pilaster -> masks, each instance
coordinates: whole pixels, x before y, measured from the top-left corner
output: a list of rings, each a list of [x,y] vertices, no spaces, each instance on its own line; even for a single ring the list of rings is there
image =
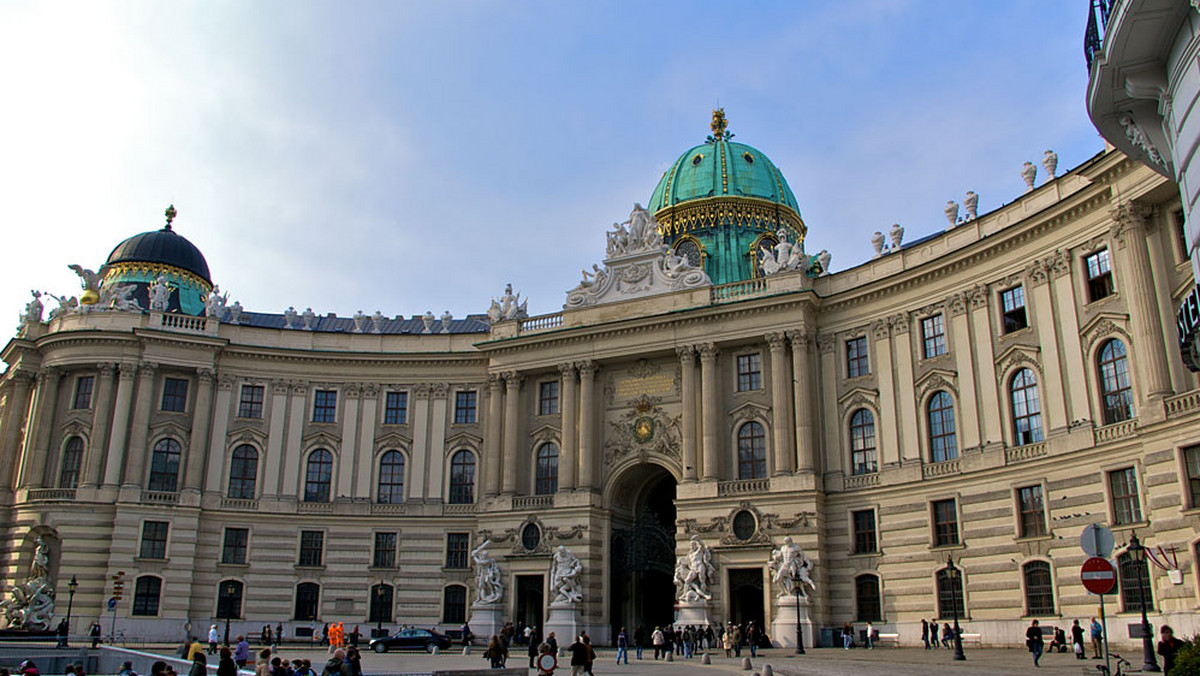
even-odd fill
[[[185,490],[199,492],[202,486],[205,463],[208,455],[208,436],[211,428],[212,400],[214,381],[214,374],[211,369],[203,368],[198,370],[197,377],[198,385],[193,410],[191,431],[187,451],[183,485]],[[219,463],[219,456],[212,461]]]
[[[1134,331],[1135,344],[1132,348],[1131,360],[1139,364],[1136,374],[1141,379],[1142,409],[1149,410],[1148,402],[1153,399],[1160,399],[1172,392],[1165,351],[1164,333],[1156,302],[1156,294],[1146,242],[1148,218],[1152,215],[1152,207],[1136,202],[1125,202],[1110,212],[1117,225],[1111,233],[1117,242],[1123,265],[1115,271],[1118,281],[1122,280]]]
[[[103,481],[103,467],[109,426],[113,413],[112,409],[115,386],[116,365],[108,362],[97,363],[97,390],[93,403],[93,417],[92,428],[86,456],[86,461],[80,483],[81,487],[95,487]]]
[[[503,478],[502,493],[509,495],[514,495],[517,489],[518,467],[523,464],[520,460],[519,419],[520,411],[519,407],[520,389],[524,379],[521,375],[515,372],[507,372],[505,376],[506,391],[503,448]]]
[[[680,361],[681,377],[681,450],[683,462],[683,478],[685,482],[695,482],[698,477],[698,462],[696,440],[696,372],[695,368],[696,352],[694,346],[687,345],[675,348]]]
[[[578,364],[580,379],[580,443],[579,487],[587,492],[596,489],[596,468],[598,461],[596,446],[597,430],[597,415],[595,395],[595,377],[599,366],[594,361],[585,361]]]
[[[226,447],[233,389],[236,381],[230,374],[220,372],[217,376],[217,387],[212,419],[212,426],[209,436],[208,457],[204,490],[214,494],[225,492],[221,480],[229,459]],[[265,478],[266,473],[260,468],[265,466],[263,460],[267,455],[264,449],[260,454],[258,477]],[[261,483],[256,488],[260,494],[263,488]]]
[[[157,370],[157,364],[146,362],[140,364],[136,398],[129,437],[128,453],[122,487],[142,488],[145,480],[145,466],[147,451],[148,424],[153,404]]]
[[[489,497],[498,495],[500,491],[501,444],[503,408],[503,381],[501,376],[497,374],[489,374],[487,382],[488,400],[488,414],[485,424],[484,455],[484,472],[483,480],[485,488],[485,495]]]
[[[886,466],[900,463],[901,459],[897,415],[897,407],[895,387],[895,375],[890,334],[890,327],[887,320],[882,319],[876,321],[872,328],[872,334],[874,339],[876,363],[876,374],[879,390],[880,419],[877,429],[877,437],[880,441],[879,452],[880,469]]]
[[[698,346],[701,364],[701,383],[703,438],[703,460],[702,475],[705,480],[717,480],[721,478],[720,443],[719,397],[720,393],[716,366],[718,357],[718,351],[714,343],[706,343]]]
[[[768,344],[771,364],[771,388],[773,475],[791,474],[795,469],[794,454],[790,442],[790,412],[792,408],[789,398],[789,385],[792,381],[787,354],[787,347],[783,333],[772,332],[765,335]]]
[[[53,427],[62,372],[55,367],[43,367],[37,373],[37,389],[34,396],[34,411],[27,429],[24,456],[21,465],[21,476],[19,487],[37,488],[43,486],[45,469],[48,460],[50,439]]]
[[[135,364],[121,363],[118,367],[119,372],[118,376],[116,400],[114,407],[112,422],[112,429],[107,452],[103,483],[107,486],[116,486],[120,484],[127,450],[127,443],[135,384],[134,383],[138,368]]]
[[[575,487],[578,462],[578,390],[576,368],[571,362],[558,365],[561,377],[561,453],[559,461],[558,492],[572,491]]]
[[[788,331],[788,337],[792,350],[792,374],[793,390],[792,403],[794,412],[797,470],[802,473],[817,471],[816,445],[813,436],[814,411],[815,409],[812,392],[812,371],[810,346],[813,341],[812,336],[804,330]],[[836,421],[831,427],[837,428],[836,415],[829,420]]]

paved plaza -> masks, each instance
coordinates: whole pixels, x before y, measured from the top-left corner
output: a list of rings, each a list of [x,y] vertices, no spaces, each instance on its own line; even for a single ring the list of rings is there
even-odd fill
[[[715,674],[748,674],[760,672],[768,663],[779,676],[847,676],[865,674],[876,676],[940,676],[944,674],[1017,674],[1021,673],[1082,674],[1086,668],[1095,673],[1096,660],[1078,661],[1070,654],[1048,654],[1043,657],[1042,668],[1034,670],[1029,653],[1016,649],[984,649],[966,650],[967,662],[953,662],[951,651],[929,651],[911,648],[882,648],[874,650],[811,649],[805,656],[796,656],[789,650],[761,650],[751,672],[742,671],[742,660],[713,654],[711,665],[703,665],[698,656],[690,660],[678,659],[671,663],[649,659],[649,650],[641,663],[632,657],[628,666],[615,664],[615,650],[602,649],[594,668],[595,675],[617,674],[665,676]],[[363,670],[367,675],[385,674],[426,673],[436,670],[459,669],[485,669],[487,664],[477,647],[467,658],[458,654],[431,655],[406,653],[363,654]],[[304,657],[311,660],[318,672],[328,656],[327,652],[302,650],[295,651],[284,648],[280,654],[286,658]],[[508,663],[510,667],[529,664],[523,654],[513,654]],[[569,666],[555,672],[560,676],[570,674]]]

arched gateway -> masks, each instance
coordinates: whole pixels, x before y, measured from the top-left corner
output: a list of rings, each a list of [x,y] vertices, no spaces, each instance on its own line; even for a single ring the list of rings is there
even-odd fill
[[[628,467],[614,477],[606,496],[611,516],[608,581],[612,636],[625,626],[631,634],[639,626],[650,628],[674,622],[675,587],[672,580],[675,561],[676,535],[676,477],[663,466],[650,462],[642,462]]]

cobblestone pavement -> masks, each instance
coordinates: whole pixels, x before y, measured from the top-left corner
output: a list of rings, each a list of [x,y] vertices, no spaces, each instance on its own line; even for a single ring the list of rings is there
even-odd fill
[[[968,649],[966,662],[954,662],[950,651],[928,651],[910,648],[883,648],[872,650],[811,649],[802,657],[782,649],[760,651],[758,658],[752,661],[752,671],[742,671],[742,660],[718,654],[711,655],[712,665],[703,665],[699,657],[688,660],[680,658],[671,663],[649,659],[650,651],[640,663],[632,655],[628,666],[615,664],[615,650],[601,649],[593,672],[598,675],[618,674],[662,676],[744,674],[748,676],[761,671],[768,663],[778,676],[848,676],[855,675],[884,676],[941,676],[945,674],[1001,675],[1020,674],[1100,674],[1095,668],[1099,660],[1076,660],[1072,654],[1048,654],[1043,657],[1040,670],[1033,667],[1030,654],[1022,649]],[[435,670],[452,669],[485,669],[487,664],[481,655],[481,648],[475,648],[471,656],[463,656],[456,652],[434,656],[414,653],[363,654],[363,669],[366,674],[428,673]],[[311,660],[318,673],[329,655],[323,651],[285,649],[280,654],[285,658],[304,657]],[[508,667],[528,665],[523,649],[509,658]],[[556,676],[569,676],[570,667],[561,667]]]

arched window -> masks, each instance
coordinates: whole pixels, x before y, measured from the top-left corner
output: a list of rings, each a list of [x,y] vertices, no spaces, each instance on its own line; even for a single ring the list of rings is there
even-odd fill
[[[960,620],[965,617],[965,604],[963,596],[962,575],[962,569],[958,570],[953,578],[947,569],[943,568],[937,572],[936,577],[938,609],[939,618],[952,618],[955,614],[955,608],[957,608],[957,616]]]
[[[242,605],[244,588],[243,583],[237,580],[223,580],[218,584],[217,607],[217,619],[240,619],[242,615]]]
[[[1035,374],[1031,369],[1021,368],[1013,377],[1010,384],[1015,445],[1022,445],[1040,442],[1043,438],[1039,396]]]
[[[158,616],[159,608],[162,585],[161,578],[153,576],[143,576],[136,579],[134,597],[131,612],[133,616]]]
[[[294,612],[293,619],[299,621],[312,621],[318,617],[320,587],[317,583],[306,582],[296,585]]]
[[[868,409],[859,409],[852,416],[850,422],[850,431],[852,458],[851,457],[852,474],[857,475],[877,472],[875,426],[873,414]]]
[[[305,481],[304,502],[330,502],[333,461],[332,455],[327,449],[317,449],[310,454],[307,463]]]
[[[368,622],[381,623],[391,623],[393,619],[394,591],[392,586],[387,584],[376,584],[371,587]]]
[[[1026,608],[1026,616],[1046,616],[1055,614],[1055,607],[1050,565],[1043,561],[1031,561],[1023,565],[1022,570],[1024,581]]]
[[[946,391],[938,391],[929,400],[927,407],[931,454],[933,462],[939,462],[953,459],[957,457],[957,450],[953,402],[951,397]]]
[[[380,460],[377,498],[377,502],[383,504],[389,503],[393,504],[404,502],[405,456],[398,450],[389,450],[383,454]]]
[[[692,267],[700,267],[702,262],[702,253],[697,242],[692,239],[681,239],[676,244],[674,248],[675,255],[685,259]]]
[[[181,454],[181,445],[172,438],[164,438],[156,443],[153,449],[148,487],[149,491],[174,492],[178,490],[178,478]]]
[[[466,608],[467,590],[465,586],[461,585],[449,585],[444,589],[443,596],[443,622],[450,624],[460,624],[464,622],[466,618]]]
[[[1119,340],[1113,339],[1106,342],[1100,350],[1098,358],[1099,375],[1102,395],[1103,424],[1111,424],[1124,421],[1133,417],[1132,396],[1125,345]]]
[[[882,621],[881,594],[878,575],[864,574],[855,578],[855,596],[858,622],[877,622]]]
[[[548,495],[557,491],[559,451],[558,446],[551,441],[540,446],[537,452],[536,462],[535,495]]]
[[[1136,563],[1128,552],[1124,552],[1118,556],[1119,583],[1123,612],[1141,612],[1143,602],[1147,612],[1153,612],[1154,605],[1148,566],[1146,561]]]
[[[738,479],[754,479],[765,478],[767,473],[766,464],[765,430],[761,424],[753,420],[742,425],[738,432]]]
[[[65,444],[59,475],[58,488],[76,488],[78,485],[84,445],[83,440],[77,436],[71,436]]]
[[[242,444],[234,449],[231,459],[228,490],[228,498],[250,500],[255,499],[258,458],[258,452],[252,445]]]
[[[474,454],[466,450],[460,450],[453,455],[451,460],[449,504],[469,504],[474,502],[474,491],[475,459]]]

